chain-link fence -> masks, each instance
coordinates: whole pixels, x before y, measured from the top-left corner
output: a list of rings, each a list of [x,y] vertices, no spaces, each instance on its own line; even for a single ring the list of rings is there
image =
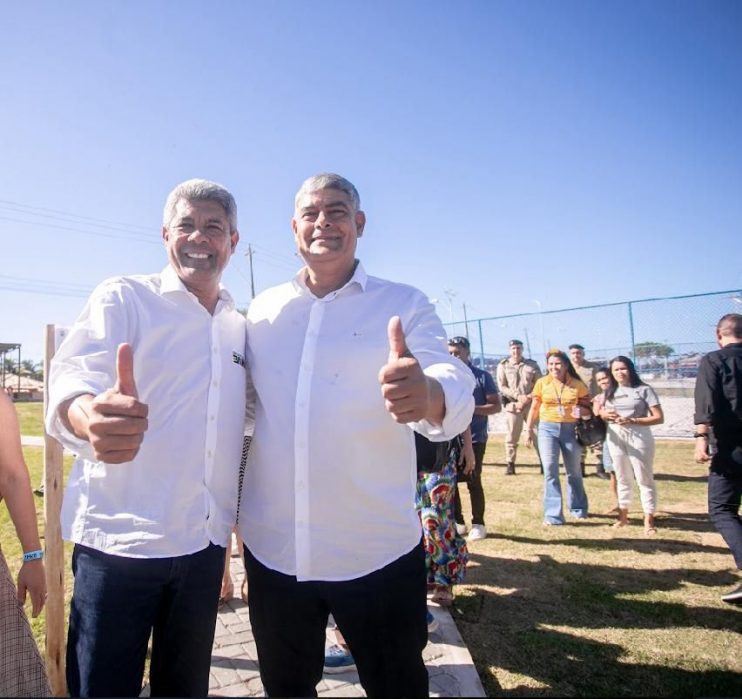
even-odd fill
[[[604,365],[614,356],[622,354],[633,359],[643,379],[658,391],[665,411],[665,424],[655,432],[660,436],[689,436],[692,432],[692,396],[698,364],[703,354],[716,349],[714,330],[720,317],[728,313],[742,313],[742,289],[684,296],[645,299],[609,304],[554,310],[543,310],[539,301],[533,301],[539,310],[532,313],[485,318],[444,324],[449,336],[464,335],[470,339],[473,364],[482,366],[494,375],[497,362],[508,355],[508,340],[516,338],[523,342],[525,356],[535,359],[544,370],[546,350],[557,347],[566,351],[570,344],[578,343],[584,346],[587,359]],[[498,432],[498,420],[493,420],[492,428]]]

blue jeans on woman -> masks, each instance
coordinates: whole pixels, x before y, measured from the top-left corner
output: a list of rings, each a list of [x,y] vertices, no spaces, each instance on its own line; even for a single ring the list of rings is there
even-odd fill
[[[582,520],[588,516],[588,501],[583,482],[580,463],[582,448],[576,439],[574,423],[561,423],[540,421],[538,431],[538,448],[544,471],[544,521],[549,524],[565,524],[562,506],[562,494],[559,473],[559,456],[561,452],[567,476],[567,490],[568,506],[571,516]]]

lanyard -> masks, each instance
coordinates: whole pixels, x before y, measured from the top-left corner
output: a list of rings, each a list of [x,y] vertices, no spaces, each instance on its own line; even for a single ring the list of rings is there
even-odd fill
[[[554,385],[554,391],[557,401],[557,411],[560,416],[564,416],[565,413],[563,404],[562,403],[562,396],[567,383],[562,383],[561,390],[557,393],[556,385]]]

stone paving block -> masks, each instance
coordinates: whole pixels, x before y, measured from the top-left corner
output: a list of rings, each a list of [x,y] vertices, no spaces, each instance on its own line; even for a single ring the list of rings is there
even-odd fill
[[[326,690],[322,692],[318,691],[318,696],[327,697],[366,697],[365,693],[359,684],[344,683],[336,687]]]
[[[234,684],[241,681],[235,668],[231,666],[226,667],[221,665],[212,665],[212,674],[216,679],[220,688]]]
[[[217,692],[210,692],[211,695],[216,696],[235,697],[244,696],[248,696],[247,688],[243,682],[240,681],[233,684],[219,688]]]
[[[219,617],[217,617],[215,627],[215,638],[219,638],[229,634],[230,633],[229,629]]]
[[[229,634],[221,636],[217,639],[215,639],[214,647],[219,648],[237,644],[242,644],[250,642],[253,638],[251,631],[244,631],[237,634]]]

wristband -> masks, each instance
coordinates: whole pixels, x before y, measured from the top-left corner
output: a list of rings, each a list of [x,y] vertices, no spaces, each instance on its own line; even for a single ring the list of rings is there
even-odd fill
[[[35,550],[37,551],[25,552],[23,555],[23,561],[26,562],[44,558],[44,554],[43,550]]]

